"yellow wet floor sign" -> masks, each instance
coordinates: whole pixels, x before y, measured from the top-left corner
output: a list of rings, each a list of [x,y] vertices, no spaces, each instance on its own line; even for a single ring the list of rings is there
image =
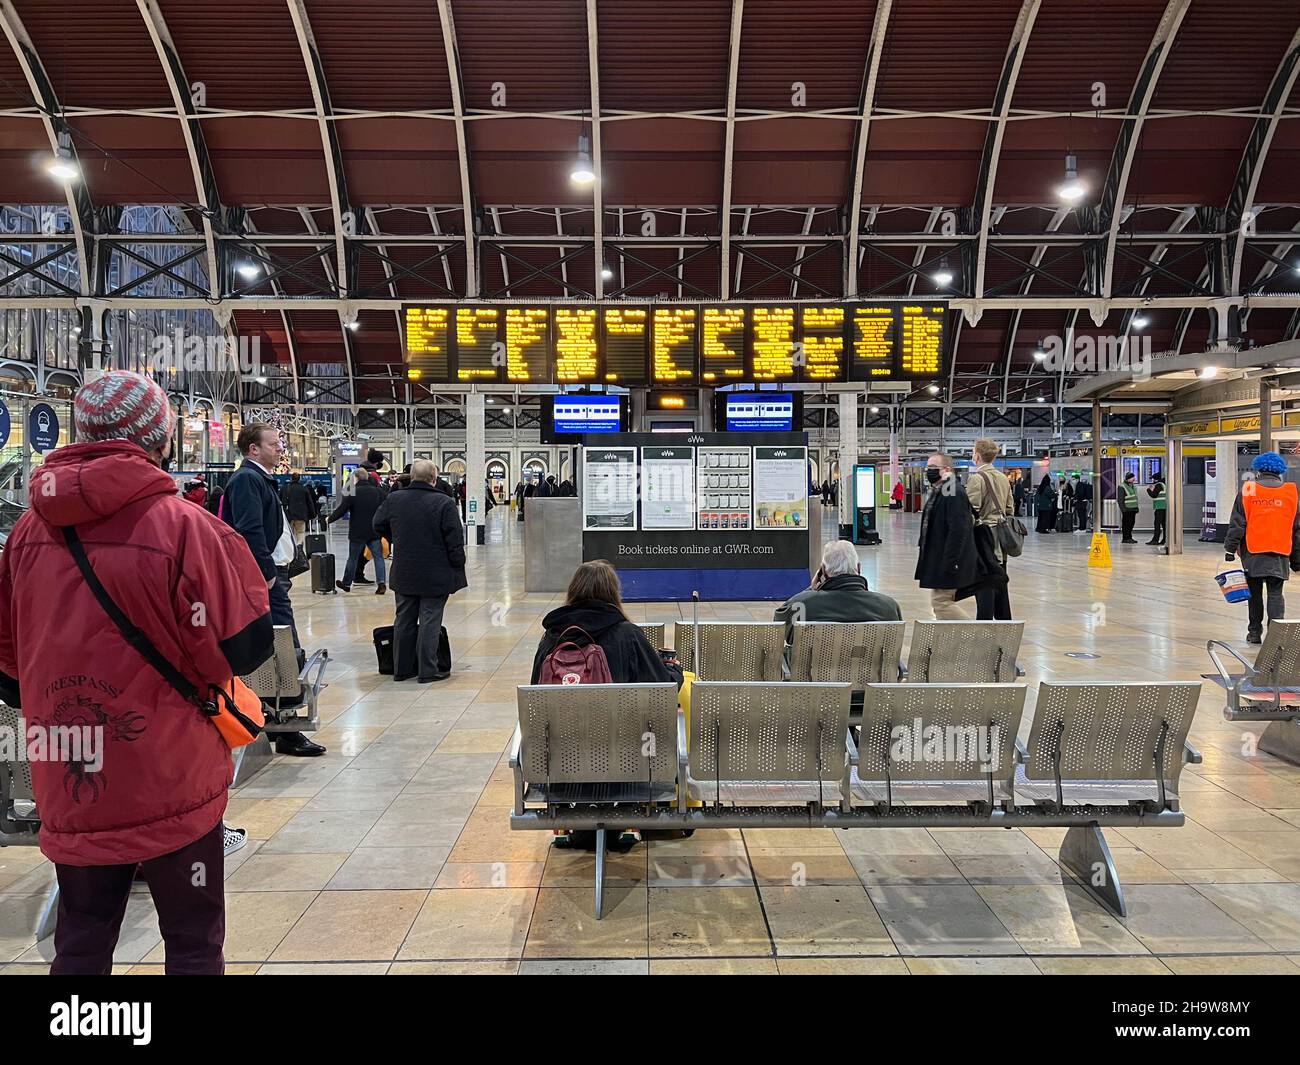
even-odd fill
[[[1089,568],[1110,568],[1112,564],[1111,554],[1109,549],[1107,535],[1101,532],[1094,532],[1091,541],[1088,563]]]

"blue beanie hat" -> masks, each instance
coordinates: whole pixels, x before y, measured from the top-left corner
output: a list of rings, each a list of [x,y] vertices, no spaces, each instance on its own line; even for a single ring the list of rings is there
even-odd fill
[[[1252,462],[1252,470],[1262,473],[1284,476],[1287,470],[1286,461],[1277,452],[1265,452],[1255,457]]]

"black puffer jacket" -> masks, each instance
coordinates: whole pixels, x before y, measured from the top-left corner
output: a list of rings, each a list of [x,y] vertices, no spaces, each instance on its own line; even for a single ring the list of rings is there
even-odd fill
[[[531,683],[538,683],[543,662],[553,652],[565,630],[575,626],[585,631],[605,653],[613,683],[645,683],[674,681],[678,679],[665,664],[642,630],[611,604],[593,600],[583,600],[571,605],[562,606],[548,613],[543,620],[545,632],[535,656]]]

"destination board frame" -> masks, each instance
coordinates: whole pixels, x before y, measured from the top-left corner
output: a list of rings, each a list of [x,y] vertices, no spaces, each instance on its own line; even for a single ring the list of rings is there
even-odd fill
[[[601,385],[662,388],[937,381],[947,374],[951,357],[950,306],[946,300],[776,300],[597,303],[514,300],[403,304],[402,312],[403,343],[412,379],[428,384]],[[656,350],[662,371],[669,368],[660,340],[684,325],[689,327],[689,340],[677,349],[676,372],[656,376]],[[531,358],[511,350],[526,333],[506,326],[533,317]],[[443,350],[437,350],[437,329],[429,330],[430,309],[446,307],[448,315]],[[789,329],[790,364],[781,363],[782,325]],[[730,324],[725,336],[711,325],[719,317]],[[413,335],[428,337],[430,347],[412,346]],[[871,323],[870,335],[862,334],[860,323]],[[570,327],[560,329],[561,316]],[[766,336],[754,335],[760,325]]]

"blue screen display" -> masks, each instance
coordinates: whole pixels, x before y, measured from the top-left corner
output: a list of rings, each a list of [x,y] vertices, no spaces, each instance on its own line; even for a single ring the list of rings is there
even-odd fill
[[[786,393],[734,393],[726,395],[726,431],[756,432],[761,431],[790,431],[794,428],[793,421],[794,395]]]
[[[621,431],[619,397],[615,395],[590,395],[586,396],[556,396],[553,403],[553,418],[554,432],[558,434],[613,433]]]

